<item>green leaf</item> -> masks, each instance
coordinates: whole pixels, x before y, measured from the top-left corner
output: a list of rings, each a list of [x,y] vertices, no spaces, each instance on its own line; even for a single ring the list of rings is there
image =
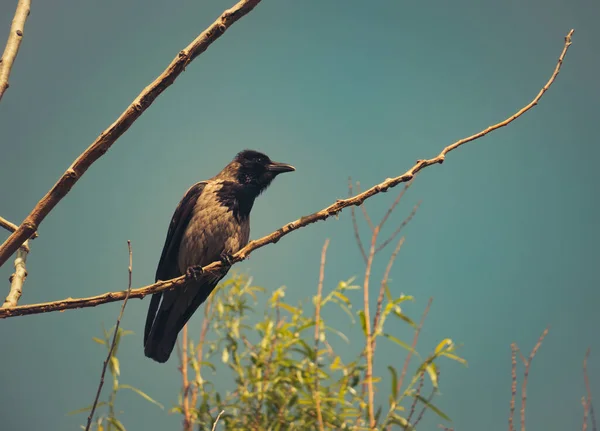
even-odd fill
[[[104,345],[106,344],[105,341],[100,339],[96,337],[92,337],[92,340],[99,344]]]
[[[125,427],[124,426],[119,420],[114,417],[108,417],[107,420],[109,422],[115,426],[118,430],[119,431],[126,431]]]
[[[345,334],[338,330],[334,328],[327,326],[325,326],[325,330],[326,329],[333,332],[341,338],[347,343],[349,343],[349,339],[348,338]]]
[[[382,335],[387,338],[394,342],[405,349],[413,353],[414,354],[418,355],[417,353],[411,346],[392,335],[387,333],[383,333]]]
[[[442,351],[448,348],[449,350],[453,344],[452,340],[448,338],[447,338],[443,340],[442,340],[435,349],[434,353],[436,354],[434,355],[439,355]]]
[[[279,306],[287,311],[293,315],[297,315],[301,314],[300,310],[297,308],[283,302],[281,302],[280,301]]]
[[[72,411],[71,411],[66,414],[67,416],[71,416],[77,414],[89,411],[92,409],[93,405],[89,405],[89,406]],[[106,402],[98,402],[97,404],[97,408],[102,406],[106,405]]]
[[[466,366],[468,366],[468,364],[466,360],[458,356],[451,353],[445,352],[444,352],[440,355],[447,357],[460,363]]]
[[[452,421],[447,415],[434,405],[430,403],[427,399],[424,398],[420,395],[415,395],[417,399],[427,406],[430,409],[435,412],[438,416],[447,421],[452,422]]]
[[[361,310],[358,312],[359,316],[361,325],[361,327],[366,338],[368,335],[367,336],[366,322],[365,315],[363,310]]]
[[[162,409],[164,409],[164,406],[139,389],[134,387],[130,385],[124,384],[125,385],[120,385],[120,389],[129,389],[136,393],[143,398],[152,403],[158,406]]]
[[[437,372],[435,364],[432,362],[427,364],[425,368],[428,373],[431,380],[432,384],[437,391],[438,387],[438,383]]]
[[[223,350],[221,359],[223,363],[228,363],[229,359],[229,352],[227,348],[224,348]]]
[[[394,315],[407,323],[412,327],[416,329],[418,327],[417,326],[412,320],[402,313],[397,311],[395,308],[393,311]]]
[[[393,395],[393,399],[396,400],[398,394],[398,390],[397,386],[398,378],[397,372],[395,368],[391,366],[388,366],[388,370],[389,370],[392,376],[391,389],[391,394]]]
[[[111,374],[118,376],[120,375],[120,367],[118,358],[114,356],[111,356],[110,361]]]
[[[415,431],[415,430],[408,422],[405,418],[395,414],[393,414],[391,418],[388,420],[389,424],[399,425],[400,426],[406,431]]]

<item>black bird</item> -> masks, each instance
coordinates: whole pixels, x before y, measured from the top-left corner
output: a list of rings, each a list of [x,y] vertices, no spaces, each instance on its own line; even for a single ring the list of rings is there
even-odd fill
[[[144,336],[144,351],[146,356],[162,364],[168,360],[181,330],[195,311],[209,296],[217,284],[226,274],[230,266],[231,256],[248,243],[250,230],[249,217],[254,201],[270,184],[278,174],[296,170],[290,165],[271,161],[265,154],[252,150],[243,150],[223,170],[211,179],[194,184],[186,193],[173,214],[154,280],[166,280],[186,274],[188,278],[187,284],[174,290],[153,294],[147,314]],[[227,265],[219,274],[202,273],[200,268],[219,259]]]

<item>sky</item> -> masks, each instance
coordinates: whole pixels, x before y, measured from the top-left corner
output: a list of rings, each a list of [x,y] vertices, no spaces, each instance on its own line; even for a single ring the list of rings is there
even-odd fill
[[[435,298],[418,347],[426,352],[447,336],[459,344],[469,367],[443,361],[439,407],[451,417],[456,431],[506,430],[510,395],[510,344],[515,342],[527,353],[547,326],[551,329],[532,365],[528,389],[527,425],[531,431],[581,428],[584,352],[591,347],[589,370],[593,390],[600,390],[599,287],[600,216],[597,124],[600,111],[600,60],[598,56],[600,3],[589,0],[470,0],[415,2],[401,1],[265,0],[201,55],[85,175],[42,223],[27,263],[29,273],[20,304],[87,296],[124,289],[127,284],[127,239],[133,246],[133,284],[137,287],[152,283],[170,218],[183,193],[195,182],[214,176],[242,148],[255,148],[296,167],[297,172],[280,177],[256,202],[251,219],[251,238],[257,238],[346,196],[349,175],[365,188],[407,171],[417,159],[434,157],[445,146],[510,116],[533,98],[551,75],[569,29],[575,28],[573,43],[557,80],[538,105],[514,123],[449,154],[445,163],[422,170],[385,229],[388,236],[420,200],[422,205],[404,232],[406,240],[392,272],[389,289],[416,297],[403,310],[417,320],[430,297]],[[58,1],[33,3],[20,50],[0,110],[0,215],[18,224],[75,159],[170,62],[172,58],[234,1]],[[105,351],[90,339],[114,323],[121,304],[115,303],[88,309],[0,320],[0,413],[4,429],[76,430],[86,417],[65,414],[93,402]],[[339,217],[304,228],[260,250],[235,267],[271,291],[285,284],[289,303],[305,299],[316,291],[321,246],[330,237],[324,290],[355,274],[360,281],[365,267],[354,241],[349,210]],[[175,360],[159,365],[143,356],[142,337],[148,298],[129,302],[121,325],[134,332],[120,347],[122,382],[137,386],[168,407],[176,404],[180,381]],[[178,429],[181,420],[126,392],[118,400],[127,429]],[[384,342],[374,370],[384,376],[391,360],[400,366],[406,353]],[[367,207],[375,219],[382,216],[397,191],[370,198]],[[0,0],[0,36],[6,37],[17,1]],[[14,259],[0,269],[6,293]],[[375,264],[373,275],[380,278],[387,262],[383,255]],[[343,312],[327,316],[337,326],[347,325]],[[199,334],[200,313],[191,320],[191,334]],[[348,332],[353,342],[362,342],[360,328]],[[430,416],[426,429],[435,429],[436,419]],[[361,220],[361,234],[368,236],[368,226]],[[399,325],[397,333],[407,339],[409,333]]]

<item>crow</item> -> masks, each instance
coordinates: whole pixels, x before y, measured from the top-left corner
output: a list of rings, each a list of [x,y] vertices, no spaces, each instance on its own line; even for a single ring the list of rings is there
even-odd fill
[[[153,294],[148,310],[144,334],[144,355],[162,364],[168,360],[174,347],[179,333],[195,311],[209,296],[217,284],[227,273],[231,265],[231,257],[248,243],[250,230],[249,216],[255,200],[271,183],[276,176],[282,173],[295,171],[294,167],[288,164],[271,161],[267,155],[253,150],[243,150],[220,173],[208,180],[199,182],[189,188],[173,214],[155,276],[155,281],[171,279],[186,274],[186,284],[173,290]],[[201,267],[218,260],[225,264],[225,268],[217,274],[202,273]]]

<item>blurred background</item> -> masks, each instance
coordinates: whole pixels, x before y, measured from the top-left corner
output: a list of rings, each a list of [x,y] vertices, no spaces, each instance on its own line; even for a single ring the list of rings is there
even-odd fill
[[[577,29],[560,76],[540,104],[513,124],[447,155],[445,164],[428,168],[419,175],[386,228],[388,235],[420,199],[422,206],[404,232],[407,239],[391,274],[390,290],[416,296],[403,310],[417,320],[431,296],[435,298],[418,347],[425,353],[447,336],[463,346],[459,352],[470,364],[442,363],[440,408],[450,416],[457,431],[506,430],[510,395],[510,343],[515,342],[528,353],[546,326],[552,327],[532,366],[528,394],[528,427],[532,430],[576,429],[581,426],[582,360],[588,345],[592,350],[589,366],[592,388],[600,391],[599,286],[600,215],[597,124],[600,108],[599,3],[586,0],[476,1],[472,0],[417,2],[399,1],[265,0],[199,57],[86,174],[41,225],[28,260],[28,275],[21,304],[92,295],[127,288],[127,239],[133,245],[133,285],[137,287],[152,283],[170,218],[182,195],[192,183],[213,176],[240,150],[251,147],[297,167],[295,174],[283,176],[254,204],[251,236],[256,239],[303,215],[309,214],[347,195],[347,177],[360,181],[364,188],[406,171],[418,159],[436,156],[444,146],[506,118],[528,103],[551,76],[568,30]],[[33,2],[22,45],[0,108],[0,215],[18,224],[72,162],[170,62],[174,56],[231,5],[234,0],[98,1]],[[0,412],[4,429],[77,429],[85,417],[65,414],[93,402],[105,350],[90,339],[115,323],[120,303],[88,309],[0,320]],[[330,237],[324,290],[355,274],[361,283],[365,264],[355,244],[349,210],[338,218],[312,225],[252,254],[251,258],[235,267],[271,291],[285,284],[288,303],[304,300],[316,292],[321,246]],[[123,381],[141,389],[169,408],[176,403],[180,380],[175,356],[162,366],[144,357],[141,343],[148,299],[130,301],[121,325],[135,332],[122,341],[119,351]],[[179,429],[182,417],[159,410],[131,392],[122,394],[117,405],[128,429]],[[393,360],[399,368],[406,352],[381,341],[375,368],[381,375]],[[4,46],[17,1],[0,0],[0,41]],[[366,205],[375,219],[383,214],[399,190],[370,199]],[[355,352],[363,338],[358,326],[344,349]],[[341,329],[348,325],[344,312],[327,317]],[[0,269],[6,293],[13,258]],[[390,330],[410,343],[409,331],[399,323]],[[190,335],[198,337],[201,312],[190,321]],[[375,274],[380,278],[388,259],[378,259]],[[362,293],[354,290],[351,300],[360,300]],[[435,429],[436,417],[426,423]]]

